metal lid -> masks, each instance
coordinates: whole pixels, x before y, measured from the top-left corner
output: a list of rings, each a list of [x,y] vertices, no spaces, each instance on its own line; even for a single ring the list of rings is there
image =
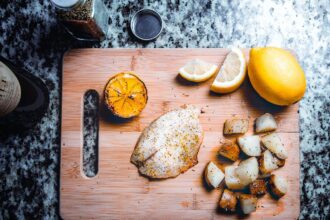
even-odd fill
[[[56,7],[63,9],[70,9],[78,6],[85,2],[85,0],[51,0],[51,1],[55,6]]]
[[[150,41],[156,39],[160,34],[163,28],[163,21],[160,15],[155,11],[151,9],[143,9],[135,13],[131,20],[130,27],[132,32],[135,37],[143,41]]]

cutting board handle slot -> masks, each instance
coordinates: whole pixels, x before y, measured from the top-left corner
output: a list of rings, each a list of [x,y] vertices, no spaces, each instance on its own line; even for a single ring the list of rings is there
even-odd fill
[[[97,175],[98,171],[98,167],[99,139],[99,93],[95,90],[87,90],[84,95],[83,100],[83,146],[82,155],[83,167],[83,171],[86,177],[91,178]]]

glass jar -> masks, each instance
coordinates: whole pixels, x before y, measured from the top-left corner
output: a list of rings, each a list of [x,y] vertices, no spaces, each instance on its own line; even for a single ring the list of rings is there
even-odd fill
[[[56,12],[58,17],[65,27],[68,32],[78,40],[102,40],[107,32],[108,28],[108,16],[107,9],[103,1],[104,0],[50,0],[56,8]]]

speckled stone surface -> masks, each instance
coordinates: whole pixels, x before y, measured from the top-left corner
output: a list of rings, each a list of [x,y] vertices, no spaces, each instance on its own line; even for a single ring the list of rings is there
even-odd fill
[[[306,73],[308,84],[306,95],[300,103],[301,193],[301,219],[328,219],[330,211],[329,199],[330,195],[330,57],[330,0],[309,1],[305,0],[289,1],[264,0],[260,1],[237,0],[191,1],[186,0],[168,1],[130,1],[126,0],[106,1],[110,15],[109,22],[110,28],[106,41],[96,44],[77,43],[66,34],[55,18],[54,9],[47,1],[37,0],[21,0],[17,1],[0,1],[0,49],[1,55],[41,78],[50,90],[50,103],[48,111],[36,127],[24,133],[8,136],[0,135],[0,219],[59,219],[58,207],[59,193],[58,195],[60,138],[59,124],[60,118],[61,57],[64,51],[73,47],[228,47],[232,46],[250,47],[271,45],[294,49]],[[165,20],[165,29],[158,39],[151,43],[141,43],[136,41],[129,35],[128,28],[129,19],[132,13],[143,7],[150,7],[157,10]]]
[[[84,141],[83,146],[83,170],[85,175],[89,177],[93,177],[97,174],[98,168],[98,156],[97,158],[98,150],[98,114],[99,96],[97,92],[93,90],[89,90],[85,93],[84,100],[84,115],[83,138]]]

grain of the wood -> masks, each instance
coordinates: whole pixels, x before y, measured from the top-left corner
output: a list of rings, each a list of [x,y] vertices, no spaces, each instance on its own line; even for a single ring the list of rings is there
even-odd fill
[[[200,58],[220,65],[228,51],[227,49],[80,49],[70,51],[64,55],[62,99],[61,161],[60,192],[60,208],[61,216],[65,219],[89,218],[106,219],[181,219],[236,219],[238,215],[227,215],[217,211],[217,204],[220,194],[220,190],[207,191],[204,185],[202,176],[204,168],[210,160],[215,160],[223,169],[224,165],[217,157],[219,141],[224,138],[222,132],[224,120],[234,116],[247,117],[250,121],[249,133],[253,133],[253,120],[258,116],[266,112],[274,113],[278,123],[278,130],[290,155],[284,167],[275,172],[288,178],[289,190],[287,195],[277,201],[267,195],[260,199],[257,211],[247,217],[257,219],[294,219],[298,216],[300,207],[299,196],[299,147],[298,104],[285,108],[276,107],[261,99],[253,90],[247,79],[239,90],[233,93],[225,95],[217,95],[210,93],[209,89],[212,79],[200,84],[187,83],[177,76],[177,70],[188,61],[194,58]],[[201,122],[206,135],[198,156],[199,163],[185,173],[176,178],[159,181],[150,181],[144,177],[140,176],[136,167],[130,163],[130,157],[140,133],[149,123],[160,115],[183,104],[195,104],[203,107],[204,113],[201,117]],[[89,89],[94,89],[102,96],[104,87],[108,79],[116,73],[125,70],[135,70],[148,87],[149,99],[147,106],[140,116],[128,121],[120,123],[109,120],[107,112],[101,109],[99,143],[99,173],[93,178],[86,178],[82,171],[82,119],[83,103],[82,99],[85,91]]]

